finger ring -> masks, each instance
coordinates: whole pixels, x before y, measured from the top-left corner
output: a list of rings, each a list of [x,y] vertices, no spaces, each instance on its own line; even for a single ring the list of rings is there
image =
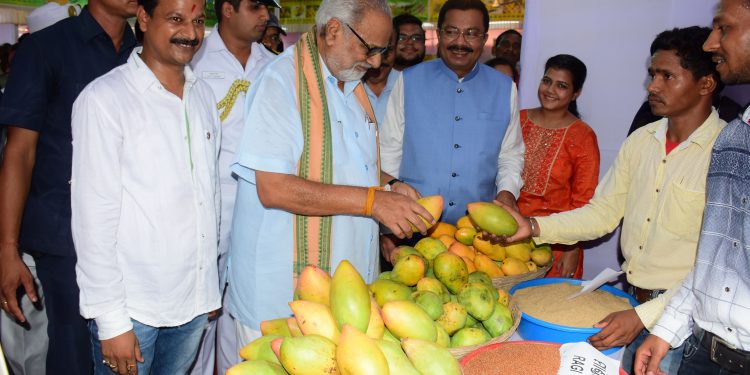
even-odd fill
[[[133,364],[128,364],[126,367],[127,373],[131,373],[131,372],[135,367],[135,365]]]
[[[117,364],[113,363],[111,363],[106,359],[105,358],[102,362],[103,364],[107,366],[111,369],[115,369],[117,368]]]
[[[6,305],[7,306],[8,305],[8,301],[7,300],[3,300],[2,303],[2,305]]]

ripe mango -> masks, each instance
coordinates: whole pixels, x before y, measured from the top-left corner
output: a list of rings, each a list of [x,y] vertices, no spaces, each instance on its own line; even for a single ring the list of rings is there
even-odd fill
[[[475,264],[474,266],[474,262],[470,259],[466,257],[461,257],[465,264],[466,264],[468,274],[469,273],[476,272],[477,270]]]
[[[485,273],[481,271],[477,271],[469,274],[467,282],[470,283],[481,283],[489,287],[494,287],[491,278]]]
[[[441,325],[436,322],[435,323],[436,330],[437,334],[436,343],[437,344],[442,347],[447,348],[450,346],[450,336],[445,329]]]
[[[273,352],[280,364],[281,355],[280,357],[280,349],[285,337],[281,337],[272,340],[270,345]]]
[[[390,301],[403,300],[409,300],[412,293],[410,288],[400,283],[390,280],[381,280],[383,279],[374,281],[369,287],[375,297],[377,304],[381,307],[386,303]]]
[[[434,278],[428,277],[424,277],[417,283],[416,287],[417,291],[429,291],[438,295],[442,297],[444,287],[440,281]]]
[[[444,284],[451,293],[456,294],[467,281],[468,277],[468,270],[465,263],[461,257],[451,252],[443,252],[434,259],[433,267],[436,278]]]
[[[505,275],[511,276],[525,273],[529,272],[527,265],[522,261],[511,257],[507,257],[503,262],[501,269]]]
[[[411,363],[406,355],[403,351],[398,341],[393,342],[385,340],[378,340],[377,344],[387,360],[389,373],[395,375],[421,375]]]
[[[448,302],[443,305],[443,312],[437,320],[437,323],[442,326],[450,336],[460,329],[465,327],[468,313],[464,307],[457,302]]]
[[[482,329],[476,328],[463,328],[454,334],[451,339],[450,347],[454,348],[466,346],[472,346],[482,344],[492,339],[488,332]]]
[[[404,257],[412,254],[421,256],[421,253],[411,246],[407,246],[403,245],[404,246],[399,246],[395,249],[391,257],[391,261],[395,264]]]
[[[321,269],[313,265],[309,265],[303,269],[298,278],[297,287],[295,291],[295,295],[298,299],[320,303],[328,306],[330,303],[330,296],[331,278],[329,274]]]
[[[280,318],[260,322],[260,327],[262,335],[276,335],[286,337],[290,337],[292,336],[287,325],[288,318]]]
[[[462,375],[460,366],[458,362],[446,348],[441,347],[435,343],[423,340],[410,338],[402,340],[401,344],[406,354],[416,369],[422,374],[437,375]]]
[[[483,321],[482,324],[492,337],[498,337],[507,331],[513,324],[513,317],[509,308],[501,304],[496,304],[493,313],[488,319]]]
[[[459,218],[456,223],[456,227],[459,228],[475,228],[476,230],[477,226],[476,223],[473,222],[468,215],[466,215]]]
[[[398,261],[391,272],[391,279],[394,281],[399,282],[407,286],[415,286],[419,280],[423,278],[426,270],[426,261],[419,255],[407,255]]]
[[[525,263],[530,273],[531,272],[537,271],[538,268],[536,264],[532,261],[529,261]]]
[[[270,362],[263,360],[253,360],[242,362],[228,369],[225,375],[286,375],[287,373],[280,364]]]
[[[303,334],[295,318],[291,317],[287,319],[287,326],[290,332],[292,337],[296,337],[303,336]]]
[[[375,339],[381,339],[383,336],[385,330],[385,326],[380,313],[380,310],[373,296],[370,298],[371,304],[370,320],[368,324],[367,331],[364,333],[369,337]]]
[[[417,291],[412,294],[412,297],[416,304],[420,306],[430,317],[432,320],[436,320],[442,313],[442,297],[432,292],[428,291]]]
[[[467,315],[467,320],[465,325],[464,328],[475,328],[479,322],[479,321],[475,319],[471,314]]]
[[[384,271],[379,274],[376,279],[381,280],[391,280],[391,271]]]
[[[344,324],[339,343],[336,349],[336,356],[339,373],[343,375],[374,375],[389,374],[388,364],[386,358],[375,341],[349,324]]]
[[[503,305],[507,307],[508,306],[509,306],[510,297],[509,292],[503,289],[496,289],[498,293],[498,303]]]
[[[490,242],[483,239],[479,236],[475,237],[473,245],[476,250],[486,255],[491,259],[496,261],[505,259],[506,255],[506,249],[502,246],[498,244],[491,244]]]
[[[434,327],[433,321],[425,311],[415,303],[410,301],[391,301],[384,305],[381,312],[383,320],[386,326],[395,337],[400,339],[407,338],[418,338],[434,342],[436,339],[436,331]]]
[[[443,235],[447,235],[452,237],[457,229],[454,225],[448,223],[442,222],[437,222],[428,232],[428,236],[435,238],[439,238]]]
[[[370,297],[368,288],[361,276],[350,262],[344,260],[338,266],[333,276],[331,285],[330,300],[331,309],[334,317],[340,328],[345,324],[350,324],[362,332],[366,332],[370,317]]]
[[[528,241],[521,241],[505,246],[505,250],[508,257],[515,258],[523,262],[527,262],[532,258],[530,257],[531,251],[531,247]]]
[[[383,339],[381,340],[390,341],[396,343],[400,343],[400,340],[393,335],[386,327],[384,330]]]
[[[271,341],[281,337],[277,335],[267,335],[259,338],[244,346],[239,353],[240,357],[248,361],[262,360],[274,363],[280,364],[277,357],[274,353],[271,347]]]
[[[293,375],[306,375],[337,374],[336,357],[336,345],[328,339],[317,335],[285,338],[281,344],[280,351],[280,361],[286,371]]]
[[[458,295],[458,302],[465,308],[468,313],[478,320],[486,320],[492,315],[497,299],[492,292],[493,288],[481,283],[467,283],[461,290]]]
[[[309,335],[316,334],[327,338],[333,342],[338,343],[340,333],[337,324],[329,307],[320,303],[302,300],[299,300],[288,303],[294,315],[298,325],[303,335]]]
[[[472,244],[477,234],[476,229],[468,227],[464,227],[457,230],[454,235],[457,241],[467,246]]]
[[[532,250],[530,255],[533,262],[539,267],[543,267],[549,264],[552,260],[552,252],[547,250],[544,248],[538,248],[533,250]]]
[[[474,256],[475,258],[476,253],[473,249],[467,246],[460,242],[456,241],[456,242],[452,243],[448,250],[449,251],[459,256],[471,259],[473,262]]]
[[[453,235],[441,235],[438,237],[437,238],[448,248],[454,243],[457,241]]]
[[[430,261],[434,260],[437,255],[446,251],[447,251],[447,247],[439,240],[434,238],[429,237],[425,237],[417,242],[414,247],[426,260]]]
[[[483,230],[498,236],[511,236],[517,232],[518,228],[518,224],[510,213],[503,208],[495,204],[487,202],[476,202],[467,204],[470,219],[479,226]]]
[[[500,277],[505,276],[505,273],[490,258],[483,254],[479,253],[475,256],[474,263],[477,270],[482,272],[486,274],[491,278]]]
[[[438,195],[431,196],[423,197],[417,200],[417,203],[421,205],[433,216],[434,222],[428,222],[424,217],[420,217],[424,223],[429,230],[434,224],[438,222],[444,207],[444,200],[442,196]],[[414,225],[410,225],[413,232],[417,232],[419,231]]]

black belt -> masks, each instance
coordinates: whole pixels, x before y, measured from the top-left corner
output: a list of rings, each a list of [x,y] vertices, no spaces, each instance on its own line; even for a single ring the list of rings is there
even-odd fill
[[[629,294],[630,294],[640,303],[645,303],[657,297],[662,294],[667,290],[663,289],[659,289],[653,290],[645,289],[630,285],[628,289]]]
[[[708,350],[711,360],[727,370],[743,374],[750,374],[750,352],[741,350],[736,348],[718,336],[711,332],[704,330],[703,336],[701,340],[701,345]]]

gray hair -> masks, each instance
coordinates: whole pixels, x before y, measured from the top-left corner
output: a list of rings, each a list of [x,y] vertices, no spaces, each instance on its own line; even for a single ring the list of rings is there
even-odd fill
[[[373,11],[380,12],[391,18],[391,10],[386,0],[323,0],[316,14],[316,25],[319,33],[324,34],[325,26],[331,19],[335,18],[346,24],[355,25],[359,23],[368,11]]]

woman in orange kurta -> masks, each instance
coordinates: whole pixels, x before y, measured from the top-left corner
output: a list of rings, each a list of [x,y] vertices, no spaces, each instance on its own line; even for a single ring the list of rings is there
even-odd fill
[[[586,67],[579,59],[569,55],[558,55],[549,59],[545,66],[545,72],[538,89],[540,107],[521,111],[520,118],[522,133],[525,145],[525,166],[522,174],[524,185],[517,203],[520,211],[524,216],[544,216],[577,208],[586,204],[593,195],[598,182],[599,166],[599,150],[595,133],[579,116],[576,106],[576,99],[580,94],[586,74]],[[579,246],[553,245],[554,263],[546,277],[568,277],[581,278],[583,273],[583,252]]]

